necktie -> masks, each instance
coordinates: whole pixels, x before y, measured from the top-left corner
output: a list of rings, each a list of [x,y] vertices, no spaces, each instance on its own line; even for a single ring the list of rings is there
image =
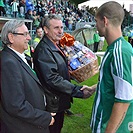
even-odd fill
[[[32,64],[31,57],[26,54],[25,53],[25,58],[29,66],[32,68]]]
[[[32,66],[31,57],[25,54],[25,58],[27,61],[29,67],[36,76],[36,72],[32,69]]]

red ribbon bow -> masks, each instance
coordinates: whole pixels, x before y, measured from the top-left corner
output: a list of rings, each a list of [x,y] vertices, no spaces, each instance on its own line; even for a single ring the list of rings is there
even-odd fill
[[[75,41],[74,37],[71,35],[67,33],[63,33],[65,34],[63,35],[61,41],[60,39],[60,44],[63,48],[66,44],[66,46],[73,46]]]

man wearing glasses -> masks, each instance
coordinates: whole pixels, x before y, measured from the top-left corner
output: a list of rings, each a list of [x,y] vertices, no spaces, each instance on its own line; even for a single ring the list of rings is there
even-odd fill
[[[4,45],[4,47],[1,53],[0,61],[1,63],[1,106],[0,110],[1,114],[1,132],[12,133],[49,133],[49,126],[54,124],[54,120],[53,115],[55,115],[54,113],[50,113],[45,111],[45,107],[46,103],[45,96],[42,90],[42,86],[35,74],[30,67],[26,61],[25,57],[24,52],[28,47],[28,43],[31,38],[29,34],[29,32],[23,21],[16,20],[12,20],[7,22],[6,23],[2,28],[1,37],[2,41]]]

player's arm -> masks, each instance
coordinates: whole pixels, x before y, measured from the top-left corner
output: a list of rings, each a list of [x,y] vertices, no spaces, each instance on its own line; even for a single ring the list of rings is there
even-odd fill
[[[130,104],[131,103],[125,103],[115,102],[113,106],[112,113],[109,120],[108,124],[106,128],[105,133],[115,133],[121,124],[126,114],[128,108]]]

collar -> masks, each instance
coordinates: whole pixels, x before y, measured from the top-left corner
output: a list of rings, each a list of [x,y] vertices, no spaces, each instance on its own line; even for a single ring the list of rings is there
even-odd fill
[[[25,63],[29,66],[27,62],[25,54],[23,52],[22,54],[8,46],[8,48],[9,48],[17,54]]]

